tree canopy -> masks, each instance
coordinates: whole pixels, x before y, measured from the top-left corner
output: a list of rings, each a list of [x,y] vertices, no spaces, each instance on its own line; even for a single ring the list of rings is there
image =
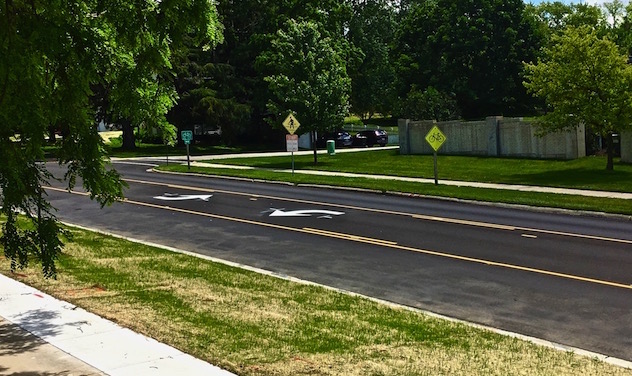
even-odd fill
[[[388,0],[353,1],[353,11],[346,37],[353,49],[353,55],[348,66],[348,71],[352,84],[352,88],[350,100],[350,108],[353,113],[369,118],[376,113],[388,114],[392,113],[396,100],[394,91],[395,85],[395,70],[391,61],[391,45],[394,39],[397,28],[396,19],[396,7]]]
[[[272,41],[272,50],[259,56],[257,63],[262,71],[269,72],[266,77],[272,97],[268,103],[268,108],[272,116],[271,121],[279,124],[288,113],[295,113],[301,124],[301,131],[319,132],[342,126],[345,117],[348,112],[348,105],[350,82],[346,70],[345,54],[342,41],[321,32],[317,24],[309,21],[299,21],[289,20],[284,30],[280,30]],[[314,161],[317,162],[314,136]]]
[[[607,142],[608,159],[606,168],[612,171],[614,150],[612,140],[612,133],[632,128],[632,67],[627,62],[628,57],[621,54],[617,45],[605,37],[600,38],[595,29],[585,26],[577,28],[568,28],[559,35],[553,36],[551,46],[545,49],[543,56],[536,64],[526,64],[526,80],[525,85],[531,93],[545,100],[548,110],[539,122],[545,132],[571,128],[583,123],[602,136]]]
[[[57,160],[68,167],[65,179],[71,189],[80,177],[84,188],[103,205],[109,204],[122,196],[123,186],[116,171],[109,167],[101,139],[96,130],[97,113],[108,113],[112,118],[137,124],[144,122],[160,126],[167,131],[172,128],[165,119],[165,113],[174,104],[175,94],[169,73],[178,50],[182,48],[184,38],[193,36],[199,45],[211,46],[219,41],[221,35],[213,0],[168,1],[150,0],[129,2],[80,0],[76,1],[56,0],[39,1],[12,0],[0,2],[0,161],[0,189],[1,213],[7,217],[0,242],[13,268],[26,266],[32,257],[41,260],[45,276],[55,276],[54,261],[61,249],[60,227],[46,198],[44,187],[51,178],[44,165],[43,143],[50,127],[62,133]],[[32,225],[21,226],[17,219],[18,212],[25,213]]]
[[[513,114],[524,110],[528,100],[521,83],[522,62],[533,60],[540,45],[535,32],[535,25],[525,17],[523,0],[500,0],[468,1],[438,0],[432,1],[412,2],[408,11],[404,14],[398,40],[399,68],[404,81],[400,96],[404,96],[414,84],[419,90],[431,86],[442,92],[455,96],[462,113],[467,118],[483,117],[492,114]]]

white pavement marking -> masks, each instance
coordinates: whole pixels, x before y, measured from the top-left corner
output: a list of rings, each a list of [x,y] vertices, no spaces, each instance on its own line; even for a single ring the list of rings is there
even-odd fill
[[[162,196],[156,196],[152,198],[165,201],[175,201],[196,200],[200,200],[208,202],[209,200],[213,195],[188,195],[170,194],[166,193]]]
[[[61,350],[105,373],[114,376],[156,375],[160,376],[183,375],[229,376],[233,374],[162,343],[134,332],[73,305],[50,296],[22,283],[0,274],[0,316],[24,329]]]
[[[276,209],[268,216],[273,217],[311,217],[313,214],[325,216],[338,216],[346,214],[342,212],[326,210],[301,210],[285,211],[278,209]]]

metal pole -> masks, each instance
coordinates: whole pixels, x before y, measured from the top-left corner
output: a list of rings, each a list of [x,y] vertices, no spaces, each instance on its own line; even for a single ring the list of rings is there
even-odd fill
[[[294,153],[292,150],[291,154],[292,158],[292,177],[294,174],[295,165],[294,162]]]
[[[434,157],[434,175],[435,185],[438,185],[438,177],[437,160],[437,152],[435,151],[433,155]]]
[[[189,149],[189,145],[187,142],[186,146],[187,152],[187,161],[188,169],[190,172],[190,156]]]

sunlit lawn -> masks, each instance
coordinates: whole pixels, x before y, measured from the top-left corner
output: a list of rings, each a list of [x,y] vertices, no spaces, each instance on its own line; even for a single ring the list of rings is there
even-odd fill
[[[617,162],[613,171],[605,171],[606,158],[594,156],[573,160],[544,160],[482,157],[452,156],[438,155],[439,175],[440,179],[561,187],[627,192],[632,192],[632,165]],[[375,151],[355,153],[338,153],[333,156],[319,154],[318,165],[314,165],[312,155],[295,156],[295,169],[319,170],[429,178],[433,178],[433,157],[429,155],[400,155],[398,150],[375,150]],[[287,169],[290,161],[289,157],[278,157],[218,160],[213,163],[237,164],[270,169]]]
[[[171,252],[81,230],[73,230],[73,235],[58,262],[59,280],[44,280],[35,264],[15,277],[59,298],[70,302],[134,330],[176,347],[187,353],[242,375],[483,375],[632,375],[631,371],[567,352],[558,351],[463,324],[430,317],[424,314],[313,286],[295,283],[186,255]],[[4,260],[0,262],[0,272],[9,275],[9,262]]]

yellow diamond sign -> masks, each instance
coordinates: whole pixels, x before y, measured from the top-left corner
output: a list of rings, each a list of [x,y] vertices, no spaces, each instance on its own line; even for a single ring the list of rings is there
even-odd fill
[[[439,150],[439,149],[447,139],[446,138],[445,134],[436,126],[434,126],[428,133],[425,138],[429,145],[433,148],[435,152]]]
[[[296,131],[299,128],[300,124],[296,118],[291,114],[289,114],[282,124],[292,136]]]

